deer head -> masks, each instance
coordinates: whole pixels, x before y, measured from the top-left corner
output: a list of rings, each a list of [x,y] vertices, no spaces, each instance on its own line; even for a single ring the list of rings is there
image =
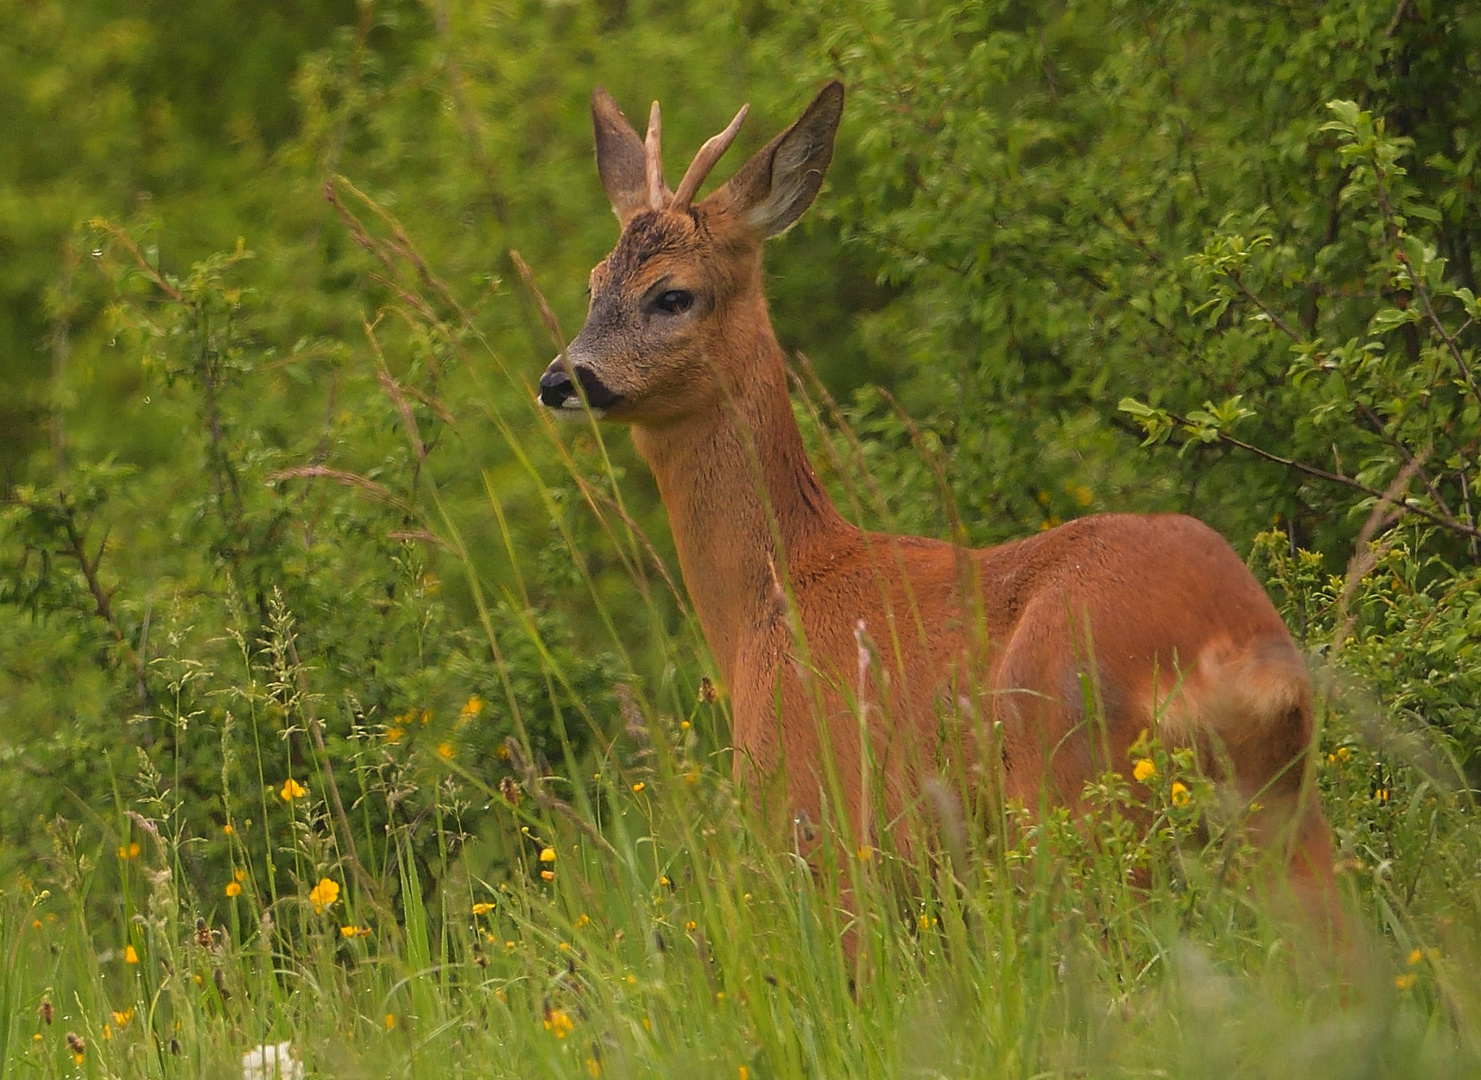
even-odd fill
[[[818,192],[830,159],[843,104],[843,85],[835,80],[823,88],[797,121],[758,152],[721,187],[696,204],[693,196],[735,137],[748,109],[744,106],[725,130],[706,142],[674,191],[662,179],[659,104],[652,105],[646,140],[638,135],[606,91],[597,87],[592,104],[598,170],[622,230],[615,248],[590,274],[590,308],[583,329],[540,379],[539,401],[559,413],[573,417],[589,406],[597,416],[642,425],[656,425],[702,412],[742,388],[768,350],[755,348],[758,334],[773,342],[761,289],[760,251],[763,240],[784,232],[802,215]]]

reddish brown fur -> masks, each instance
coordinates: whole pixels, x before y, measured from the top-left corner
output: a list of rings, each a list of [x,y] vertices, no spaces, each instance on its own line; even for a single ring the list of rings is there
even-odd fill
[[[762,286],[761,243],[805,210],[827,164],[843,94],[835,85],[721,189],[696,206],[651,208],[641,187],[642,144],[602,91],[594,102],[603,179],[624,226],[617,247],[592,274],[592,309],[581,335],[546,374],[580,370],[617,397],[605,416],[631,425],[636,448],[651,467],[667,509],[686,585],[733,705],[737,776],[784,776],[788,812],[823,820],[823,765],[831,754],[849,821],[870,817],[870,794],[861,780],[858,713],[860,624],[875,663],[863,689],[887,815],[908,811],[954,739],[942,739],[943,714],[960,716],[959,753],[976,758],[987,745],[990,721],[1001,721],[1002,784],[1007,795],[1035,805],[1045,784],[1053,797],[1074,804],[1086,782],[1104,768],[1125,768],[1129,746],[1159,718],[1166,742],[1196,747],[1209,767],[1259,804],[1252,831],[1262,844],[1293,841],[1292,873],[1322,905],[1331,903],[1331,853],[1325,821],[1302,785],[1312,726],[1310,686],[1301,656],[1262,588],[1228,544],[1207,526],[1185,516],[1102,514],[990,549],[969,550],[931,539],[866,533],[841,518],[814,475],[790,407],[784,359],[771,328]],[[693,305],[676,316],[652,306],[665,289],[689,292]],[[1104,712],[1104,732],[1086,721],[1083,672]]]

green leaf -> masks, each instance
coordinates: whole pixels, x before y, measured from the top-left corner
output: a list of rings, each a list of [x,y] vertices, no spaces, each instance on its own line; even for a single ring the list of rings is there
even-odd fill
[[[1369,334],[1380,334],[1389,332],[1400,326],[1417,322],[1421,314],[1416,309],[1400,309],[1392,307],[1379,310],[1369,322],[1368,330]]]

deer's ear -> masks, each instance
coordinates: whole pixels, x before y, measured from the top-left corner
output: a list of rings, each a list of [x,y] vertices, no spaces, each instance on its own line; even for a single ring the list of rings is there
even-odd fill
[[[608,92],[599,86],[593,90],[592,109],[597,163],[601,179],[613,209],[621,223],[625,223],[636,212],[647,207],[646,166],[644,144]]]
[[[729,212],[740,214],[763,239],[781,234],[794,224],[815,198],[830,162],[844,101],[844,84],[835,80],[823,87],[798,120],[745,163],[712,198],[726,201]]]

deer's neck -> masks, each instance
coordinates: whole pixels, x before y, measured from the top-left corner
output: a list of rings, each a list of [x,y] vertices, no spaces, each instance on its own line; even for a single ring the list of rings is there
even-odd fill
[[[790,406],[784,361],[767,320],[752,341],[730,343],[752,351],[737,368],[748,373],[744,385],[733,387],[716,409],[661,426],[634,428],[635,445],[654,473],[669,519],[685,583],[722,677],[733,686],[738,654],[748,634],[775,616],[779,587],[791,569],[805,564],[824,546],[840,542],[857,531],[840,516],[815,475]]]

